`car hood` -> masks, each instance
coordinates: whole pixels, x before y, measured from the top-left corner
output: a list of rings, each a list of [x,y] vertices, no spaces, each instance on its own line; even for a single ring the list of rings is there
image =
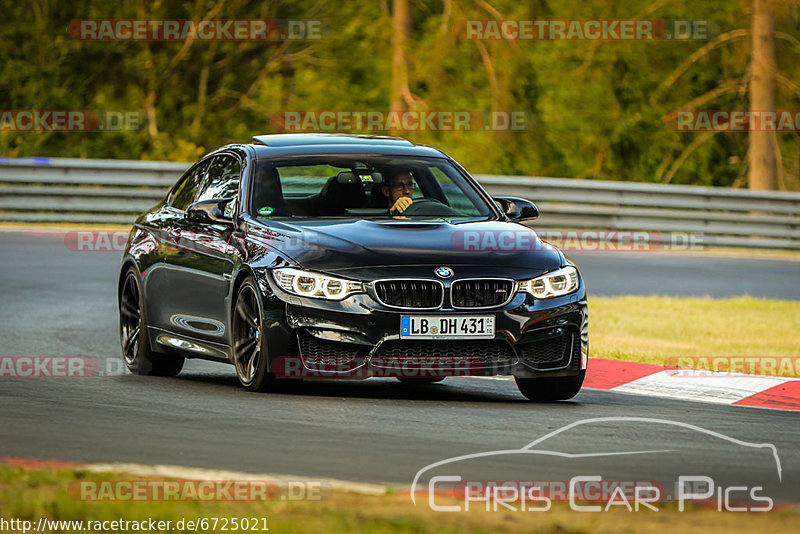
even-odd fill
[[[540,240],[534,231],[520,224],[501,221],[471,221],[372,219],[303,219],[295,220],[260,220],[249,228],[248,238],[251,242],[272,248],[291,258],[302,268],[327,272],[358,270],[375,267],[434,266],[459,266],[486,267],[490,272],[500,268],[510,276],[517,271],[524,273],[548,271],[562,266],[563,257],[556,248]]]

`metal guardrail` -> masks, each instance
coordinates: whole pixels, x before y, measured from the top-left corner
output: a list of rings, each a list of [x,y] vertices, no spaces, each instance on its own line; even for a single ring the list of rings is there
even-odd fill
[[[702,236],[702,244],[710,246],[737,246],[800,250],[800,192],[756,192],[738,189],[535,177],[475,175],[490,194],[528,198],[536,203],[543,215],[532,226],[538,229],[568,229],[612,231],[683,232]],[[25,222],[130,223],[136,215],[158,202],[189,164],[185,163],[55,158],[0,158],[0,221]]]

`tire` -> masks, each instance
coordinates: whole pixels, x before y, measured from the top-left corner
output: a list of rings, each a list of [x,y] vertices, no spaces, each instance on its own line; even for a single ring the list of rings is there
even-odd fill
[[[146,318],[143,304],[144,300],[138,273],[135,268],[130,267],[126,273],[120,289],[119,301],[120,321],[120,338],[123,360],[130,372],[140,375],[163,376],[175,376],[179,374],[184,364],[185,358],[152,351],[150,345]]]
[[[437,383],[443,381],[445,377],[416,378],[410,377],[396,377],[401,382],[407,384],[417,385]]]
[[[250,391],[267,391],[276,381],[268,370],[268,356],[264,339],[263,314],[263,308],[259,290],[253,278],[246,278],[239,287],[232,312],[232,348],[237,377],[241,385]]]
[[[539,402],[550,402],[562,400],[567,400],[573,398],[580,390],[584,380],[586,371],[582,370],[577,376],[557,377],[521,378],[515,378],[516,383],[521,393],[527,398],[532,401]]]

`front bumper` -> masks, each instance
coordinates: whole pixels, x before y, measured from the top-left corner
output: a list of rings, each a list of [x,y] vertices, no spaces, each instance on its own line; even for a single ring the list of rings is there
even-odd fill
[[[440,309],[431,311],[397,310],[383,305],[371,291],[351,296],[340,302],[298,297],[282,292],[265,272],[258,280],[264,296],[266,339],[271,371],[280,378],[364,378],[376,376],[392,376],[406,378],[512,375],[516,377],[573,376],[585,369],[588,356],[588,317],[586,296],[583,282],[577,292],[563,297],[539,300],[525,293],[518,293],[503,307],[488,310]],[[493,315],[495,322],[495,337],[490,340],[463,339],[412,340],[400,338],[400,316],[413,314],[454,316],[475,315]]]

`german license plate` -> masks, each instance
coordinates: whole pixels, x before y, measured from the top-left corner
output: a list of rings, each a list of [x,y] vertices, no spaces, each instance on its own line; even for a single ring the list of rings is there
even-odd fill
[[[427,339],[460,338],[483,339],[494,339],[495,329],[494,316],[489,315],[475,316],[429,316],[416,315],[412,316],[401,316],[400,338]]]

